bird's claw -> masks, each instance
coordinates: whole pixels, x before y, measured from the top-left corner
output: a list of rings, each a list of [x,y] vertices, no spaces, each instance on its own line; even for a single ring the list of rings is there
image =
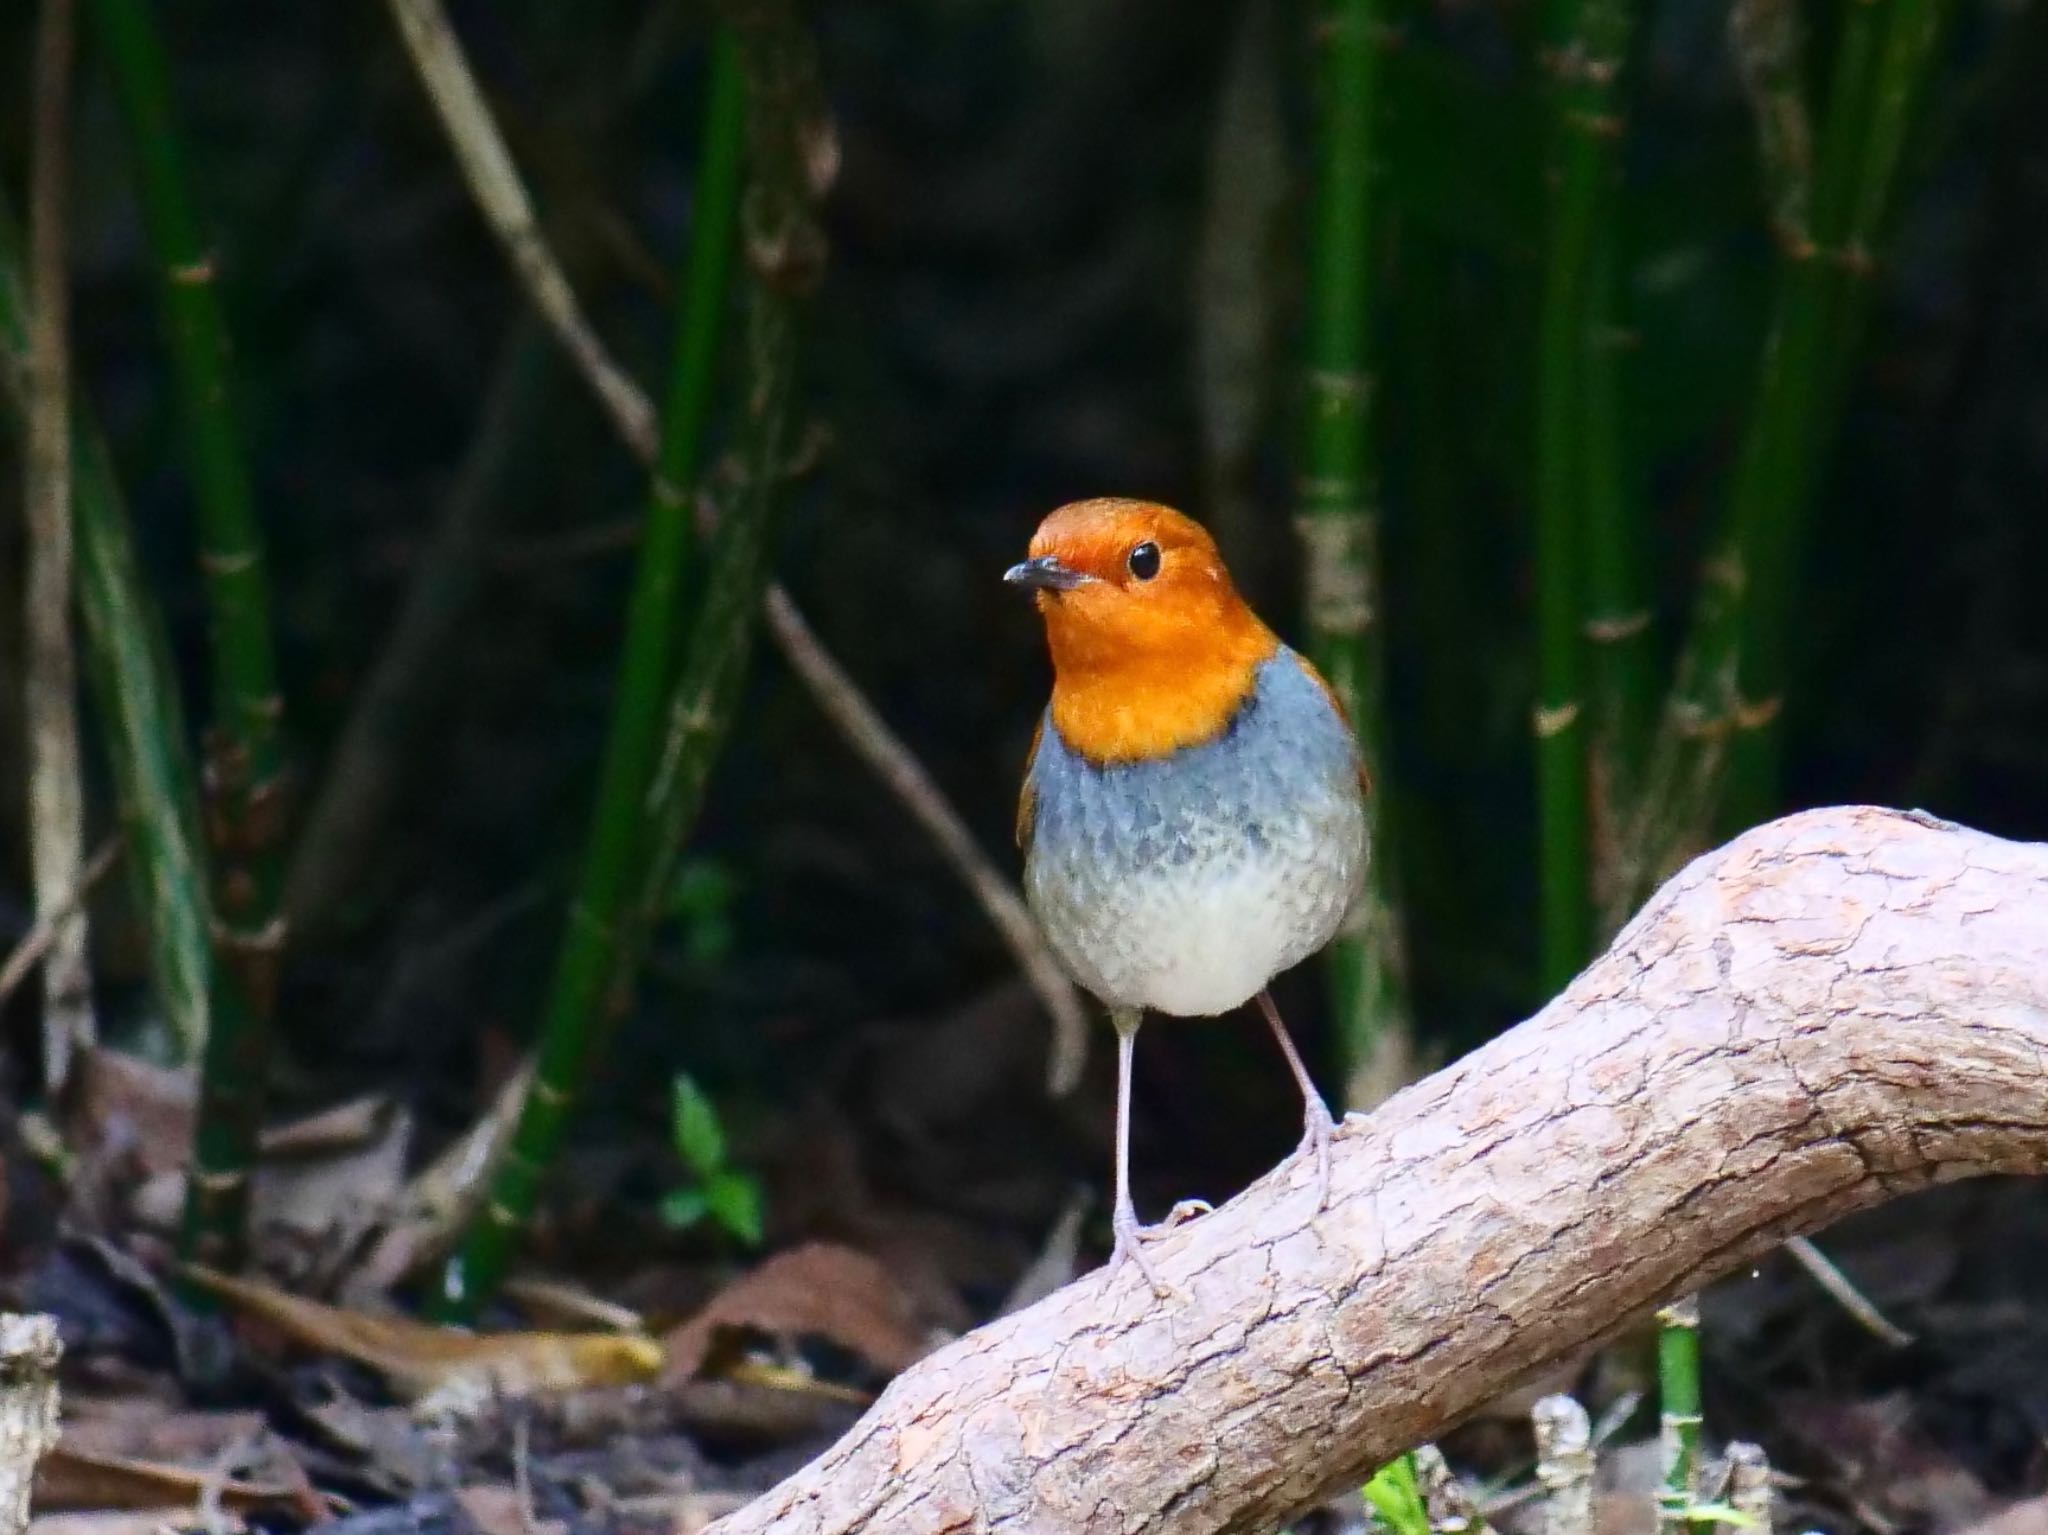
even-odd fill
[[[1199,1197],[1177,1201],[1160,1225],[1166,1229],[1172,1229],[1213,1212],[1213,1205]]]
[[[1114,1246],[1108,1265],[1109,1272],[1113,1277],[1128,1263],[1136,1267],[1161,1301],[1180,1301],[1185,1299],[1183,1292],[1163,1279],[1144,1248],[1144,1243],[1154,1230],[1139,1226],[1134,1215],[1121,1215],[1113,1220]]]
[[[1332,1142],[1334,1123],[1326,1106],[1318,1099],[1310,1099],[1305,1116],[1305,1132],[1297,1154],[1313,1157],[1314,1169],[1315,1211],[1319,1214],[1328,1207],[1332,1172]]]

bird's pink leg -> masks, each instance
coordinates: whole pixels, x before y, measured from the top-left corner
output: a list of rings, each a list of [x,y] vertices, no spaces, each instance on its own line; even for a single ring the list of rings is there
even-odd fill
[[[1134,1043],[1142,1015],[1137,1009],[1112,1008],[1110,1016],[1118,1034],[1118,1076],[1114,1175],[1115,1189],[1112,1223],[1115,1245],[1108,1265],[1113,1275],[1127,1262],[1134,1262],[1157,1296],[1168,1299],[1176,1292],[1162,1280],[1143,1247],[1144,1232],[1138,1223],[1129,1185],[1129,1151]]]
[[[1331,1180],[1331,1140],[1334,1128],[1332,1117],[1296,1049],[1268,989],[1258,994],[1258,1004],[1276,1039],[1303,1097],[1305,1129],[1301,1150],[1312,1154],[1315,1160],[1316,1209],[1318,1213],[1327,1206]]]

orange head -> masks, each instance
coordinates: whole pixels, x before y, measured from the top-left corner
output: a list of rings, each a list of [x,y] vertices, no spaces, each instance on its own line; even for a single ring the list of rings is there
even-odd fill
[[[1069,748],[1100,764],[1155,758],[1218,736],[1254,687],[1256,669],[1277,650],[1279,641],[1238,596],[1209,533],[1191,519],[1167,507],[1138,500],[1102,499],[1071,503],[1048,515],[1031,541],[1028,559],[1006,572],[1006,582],[1033,590],[1044,621],[1054,667],[1052,721]]]

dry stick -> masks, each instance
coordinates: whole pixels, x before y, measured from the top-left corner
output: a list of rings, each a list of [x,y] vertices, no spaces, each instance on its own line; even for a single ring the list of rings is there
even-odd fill
[[[64,1084],[75,1051],[89,1048],[96,1036],[88,958],[89,925],[82,906],[56,916],[81,883],[84,860],[84,814],[71,603],[73,554],[66,236],[70,88],[75,40],[75,15],[71,0],[43,0],[36,50],[29,267],[30,314],[27,354],[27,434],[24,501],[28,534],[26,593],[25,699],[29,755],[30,848],[37,920],[56,923],[43,973],[44,1080],[53,1093]]]
[[[118,832],[105,838],[81,872],[77,883],[55,907],[40,915],[0,965],[0,1006],[4,1004],[27,975],[51,948],[72,915],[82,909],[91,891],[112,866],[121,849],[122,838]]]
[[[467,185],[534,304],[609,415],[619,436],[643,465],[653,465],[659,445],[652,401],[610,356],[587,319],[539,225],[535,211],[440,0],[388,0],[411,58],[452,146]],[[785,658],[853,750],[904,804],[987,913],[1053,1020],[1055,1037],[1048,1064],[1049,1089],[1061,1095],[1077,1084],[1086,1049],[1088,1025],[1079,997],[1051,954],[1016,890],[984,854],[963,819],[845,671],[828,654],[785,588],[771,581],[764,598],[768,630]]]
[[[1909,1347],[1914,1340],[1912,1335],[1891,1322],[1861,1293],[1841,1270],[1808,1238],[1801,1236],[1787,1240],[1786,1248],[1816,1282],[1860,1325],[1893,1348]]]
[[[1537,1452],[1536,1477],[1546,1494],[1541,1524],[1543,1535],[1592,1535],[1594,1528],[1593,1502],[1595,1459],[1588,1416],[1583,1406],[1570,1396],[1561,1394],[1544,1397],[1533,1406],[1531,1417]]]
[[[2040,1089],[2048,1011],[2048,846],[2008,842],[1918,815],[1857,806],[1805,813],[1758,828],[1688,867],[1656,895],[1603,956],[1536,1017],[1342,1127],[1335,1140],[1329,1208],[1312,1213],[1313,1169],[1297,1158],[1218,1210],[1155,1238],[1152,1261],[1185,1299],[1162,1305],[1135,1275],[1095,1274],[945,1347],[897,1378],[866,1418],[819,1460],[717,1529],[720,1535],[931,1535],[972,1525],[993,1535],[1188,1535],[1269,1530],[1549,1367],[1639,1325],[1648,1309],[1752,1262],[1784,1241],[1900,1194],[1971,1175],[2048,1172],[2048,1097]]]
[[[1737,1440],[1727,1445],[1728,1483],[1725,1501],[1748,1522],[1740,1527],[1749,1535],[1773,1535],[1773,1509],[1771,1473],[1767,1457],[1759,1445]]]
[[[37,1463],[55,1444],[59,1433],[57,1369],[62,1350],[55,1319],[46,1315],[0,1314],[0,1535],[21,1535],[29,1526],[31,1492]]]
[[[973,834],[913,754],[896,739],[875,708],[819,640],[785,589],[771,584],[765,596],[765,616],[789,664],[807,684],[817,705],[924,829],[958,876],[966,883],[1013,953],[1055,1024],[1047,1081],[1054,1094],[1064,1094],[1077,1083],[1085,1060],[1086,1025],[1079,998],[1039,934],[1034,920],[1013,889],[981,852]]]

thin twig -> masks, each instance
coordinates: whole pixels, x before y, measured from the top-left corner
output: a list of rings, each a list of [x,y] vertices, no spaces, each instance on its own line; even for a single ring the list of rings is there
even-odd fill
[[[89,926],[82,907],[57,916],[83,879],[84,814],[71,596],[73,573],[72,476],[66,261],[66,217],[70,96],[76,18],[71,0],[43,0],[35,63],[33,157],[30,218],[27,440],[24,501],[28,526],[25,695],[30,771],[30,847],[37,919],[55,924],[43,973],[44,1078],[53,1091],[63,1086],[74,1053],[91,1046],[96,1034],[88,959]]]
[[[655,409],[649,397],[610,355],[587,318],[541,229],[524,186],[440,0],[389,0],[412,60],[454,150],[466,183],[533,303],[604,408],[620,438],[644,466],[654,464],[659,448]],[[998,871],[916,757],[823,647],[785,587],[771,581],[764,596],[767,627],[779,650],[857,755],[904,804],[991,919],[1046,1009],[1056,1029],[1048,1076],[1053,1093],[1063,1093],[1077,1082],[1087,1043],[1086,1019],[1078,996],[1027,914],[1013,884]]]
[[[1048,1084],[1054,1095],[1064,1095],[1078,1082],[1085,1058],[1087,1023],[1078,995],[1039,935],[1036,924],[1016,890],[982,854],[970,829],[914,756],[895,738],[872,704],[815,635],[787,591],[772,585],[765,596],[766,617],[787,661],[808,686],[815,701],[854,750],[897,797],[974,894],[1016,958],[1054,1022],[1053,1046],[1048,1060]]]
[[[0,1006],[4,1004],[25,977],[52,947],[58,935],[73,914],[82,909],[93,888],[113,865],[121,849],[123,837],[117,832],[105,838],[82,870],[77,883],[61,902],[38,917],[0,964]]]
[[[503,241],[524,288],[622,433],[644,458],[653,458],[657,436],[656,416],[651,402],[613,361],[588,321],[540,229],[532,204],[473,72],[439,0],[390,0],[390,7],[414,65],[447,132],[466,183],[495,234]]]
[[[1796,1236],[1786,1242],[1785,1247],[1817,1283],[1860,1325],[1893,1348],[1906,1348],[1914,1342],[1913,1335],[1892,1323],[1860,1292],[1843,1272],[1808,1237]]]

